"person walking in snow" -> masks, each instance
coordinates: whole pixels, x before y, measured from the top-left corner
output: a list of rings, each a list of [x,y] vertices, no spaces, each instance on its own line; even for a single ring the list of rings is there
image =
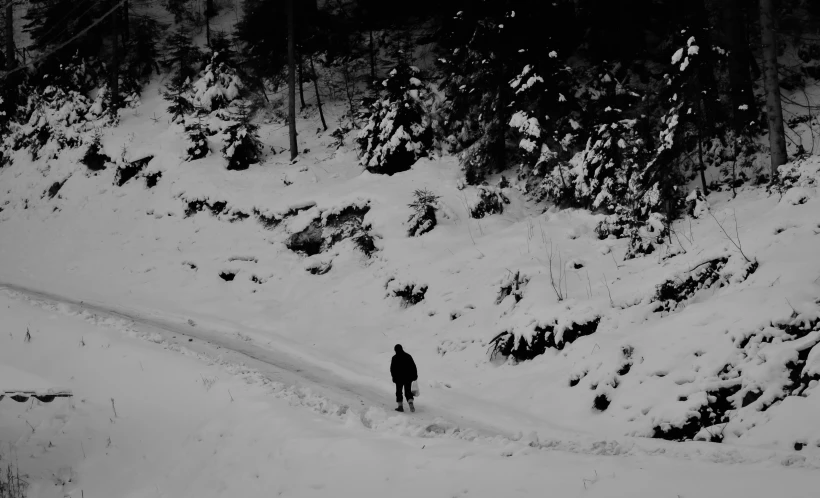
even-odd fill
[[[404,395],[407,399],[411,412],[415,411],[413,403],[412,383],[418,379],[416,366],[412,357],[403,350],[402,346],[397,344],[394,349],[396,354],[392,357],[390,370],[392,379],[396,386],[396,400],[398,404],[396,411],[403,412],[402,390],[404,390]]]

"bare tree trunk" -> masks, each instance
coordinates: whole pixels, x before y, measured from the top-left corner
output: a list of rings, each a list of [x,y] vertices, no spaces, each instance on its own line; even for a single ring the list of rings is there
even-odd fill
[[[118,37],[119,25],[118,21],[121,14],[118,9],[111,14],[112,22],[113,45],[112,56],[112,62],[110,88],[111,95],[110,106],[111,106],[110,110],[113,116],[116,118],[119,105],[119,90],[118,86],[119,74],[119,44]]]
[[[764,70],[765,75],[764,80],[767,97],[767,111],[771,157],[771,182],[775,180],[779,166],[787,162],[787,157],[778,74],[777,43],[775,28],[775,12],[773,0],[760,0],[760,7]]]
[[[699,167],[698,167],[702,184],[703,194],[704,196],[708,195],[709,191],[707,185],[705,177],[705,170],[706,168],[703,160],[702,141],[701,126],[702,125],[698,124],[698,153]]]
[[[129,4],[129,0],[124,0],[123,8],[123,19],[124,25],[122,39],[123,37],[123,46],[126,48],[130,38],[130,27]]]
[[[313,73],[313,78],[317,104],[323,128],[327,132],[328,128],[323,112],[318,83],[318,74],[316,73],[315,66],[313,61],[313,57],[311,55],[310,59],[311,69]]]
[[[370,80],[371,84],[375,84],[376,77],[375,76],[375,50],[373,33],[372,28],[369,32],[369,39],[370,61]]]
[[[725,0],[723,7],[723,16],[726,45],[729,49],[729,57],[728,72],[730,83],[730,94],[732,105],[734,130],[740,132],[755,119],[755,106],[749,60],[750,54],[747,33],[745,6],[741,0]]]
[[[216,15],[216,11],[214,7],[213,0],[206,0],[205,14],[206,28],[206,40],[208,48],[212,48],[211,43],[211,37],[210,18]]]
[[[15,47],[14,40],[13,13],[13,0],[7,0],[5,12],[6,21],[5,26],[5,41],[6,59],[5,68],[10,71],[16,67]]]
[[[304,110],[306,107],[304,96],[304,91],[303,87],[304,79],[303,58],[300,50],[298,57],[298,81],[299,85],[300,107],[300,112]]]
[[[295,59],[295,30],[293,0],[287,0],[288,41],[288,63],[289,67],[288,76],[288,88],[289,86],[288,104],[289,116],[288,114],[290,142],[291,161],[298,156],[298,149],[296,132],[295,109],[295,84],[296,86],[295,75],[296,68]]]

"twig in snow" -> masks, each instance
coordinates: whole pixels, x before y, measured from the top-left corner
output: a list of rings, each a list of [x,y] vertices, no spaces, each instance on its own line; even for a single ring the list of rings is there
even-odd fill
[[[612,258],[614,263],[615,263],[617,269],[620,269],[621,265],[619,265],[615,257],[613,252],[611,251],[610,250],[610,254]]]
[[[752,263],[752,261],[747,257],[743,251],[739,235],[736,213],[733,211],[735,222],[736,235],[737,241],[731,237],[720,222],[710,210],[709,213],[718,225],[726,237],[738,250],[747,263]]]
[[[81,442],[81,449],[85,460],[86,456],[85,451],[84,452],[84,447],[82,441]]]
[[[114,417],[117,418],[118,418],[117,412],[116,411],[114,398],[111,398],[112,409],[114,414]]]
[[[793,318],[798,316],[799,314],[796,310],[791,304],[787,298],[784,298],[792,310],[793,312],[792,316]]]
[[[28,326],[26,330],[26,334],[24,337],[24,342],[29,343],[30,343],[32,338],[30,334],[30,332]]]
[[[605,274],[603,274],[603,278],[602,279],[607,289],[611,306],[613,308],[615,307],[614,304],[611,294],[611,292],[608,283],[606,279]]]
[[[228,392],[231,399],[231,402],[235,401],[234,400],[234,398],[233,398],[231,393],[229,389],[228,388]]]
[[[684,254],[688,253],[682,244],[679,236],[678,235],[677,230],[676,232],[670,223],[669,230],[670,228],[670,233],[674,235],[679,245],[684,252]],[[691,245],[691,240],[690,243]]]
[[[81,335],[81,340],[79,344],[80,347],[84,347],[86,345],[84,341],[84,339]]]
[[[35,428],[26,420],[26,424],[31,428],[33,434],[35,432]]]

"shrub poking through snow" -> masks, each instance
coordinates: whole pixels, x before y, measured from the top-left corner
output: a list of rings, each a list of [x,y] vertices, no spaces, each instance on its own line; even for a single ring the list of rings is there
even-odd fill
[[[437,222],[435,214],[438,201],[440,197],[425,189],[419,189],[414,191],[414,201],[408,205],[413,209],[413,213],[408,220],[409,227],[408,232],[408,236],[419,236],[430,231],[436,226]]]
[[[186,161],[192,161],[206,157],[210,151],[206,134],[201,123],[197,121],[185,125],[185,130],[187,142],[186,151]]]
[[[520,273],[520,271],[516,271],[515,273],[509,272],[507,273],[500,283],[500,288],[495,303],[500,304],[511,294],[514,298],[516,303],[520,301],[523,297],[523,288],[529,281],[529,277]]]
[[[730,282],[742,282],[758,268],[758,262],[747,263],[735,257],[735,265],[728,265],[730,258],[723,256],[701,262],[689,270],[666,280],[657,286],[651,301],[657,303],[653,311],[657,312],[674,310],[690,299],[699,291],[716,285],[722,287]]]
[[[262,147],[257,134],[257,127],[249,123],[236,123],[228,126],[225,132],[226,137],[222,149],[222,154],[228,161],[227,170],[244,170],[248,168],[250,164],[254,164],[258,162]]]
[[[686,198],[686,211],[688,215],[698,219],[705,214],[709,209],[708,201],[704,195],[700,188],[694,188]]]
[[[387,297],[397,297],[401,299],[403,307],[409,307],[417,304],[423,300],[428,289],[427,285],[411,281],[400,280],[395,278],[391,278],[386,282]]]
[[[392,174],[407,170],[421,157],[427,155],[433,144],[433,134],[423,103],[426,89],[418,78],[418,69],[402,63],[392,70],[388,78],[382,82],[384,88],[379,96],[369,102],[365,102],[366,110],[363,116],[367,122],[356,138],[356,145],[360,158],[360,163],[373,173]]]
[[[94,135],[83,156],[79,161],[83,164],[90,170],[95,172],[105,169],[106,163],[111,162],[111,158],[103,152],[101,141],[101,134],[98,130]]]
[[[332,260],[322,258],[317,255],[307,258],[304,265],[305,270],[312,274],[317,275],[322,275],[327,273],[331,270],[332,266]]]
[[[593,314],[583,320],[580,319],[561,324],[556,321],[542,325],[536,325],[529,335],[518,334],[508,331],[504,331],[495,336],[489,343],[490,359],[494,358],[499,355],[506,358],[511,357],[518,361],[530,360],[545,353],[547,349],[563,350],[565,346],[572,343],[579,338],[596,333],[601,317]]]
[[[504,194],[501,189],[487,185],[481,185],[477,187],[475,197],[472,202],[468,202],[468,207],[471,218],[480,219],[488,215],[503,213],[503,204],[509,204],[509,200]]]

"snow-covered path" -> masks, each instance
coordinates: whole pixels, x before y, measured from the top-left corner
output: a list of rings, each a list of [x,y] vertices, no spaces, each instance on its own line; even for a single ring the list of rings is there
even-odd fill
[[[269,380],[298,388],[306,388],[335,404],[359,410],[375,407],[388,411],[394,409],[393,394],[389,389],[389,377],[386,371],[384,379],[372,379],[370,383],[351,381],[349,372],[340,376],[338,367],[331,370],[308,356],[290,353],[275,347],[259,345],[243,334],[230,334],[201,324],[191,325],[182,318],[163,315],[155,310],[141,311],[105,304],[80,301],[46,292],[11,284],[0,283],[0,288],[25,296],[29,299],[60,306],[64,309],[77,313],[87,312],[98,316],[127,322],[127,326],[146,334],[158,334],[164,342],[174,345],[181,345],[194,352],[229,363],[243,365],[258,371]],[[413,425],[426,427],[432,424],[470,428],[485,436],[497,436],[512,437],[513,433],[483,422],[433,406],[426,406],[422,393],[416,414],[409,415]],[[385,384],[382,390],[373,384]]]

